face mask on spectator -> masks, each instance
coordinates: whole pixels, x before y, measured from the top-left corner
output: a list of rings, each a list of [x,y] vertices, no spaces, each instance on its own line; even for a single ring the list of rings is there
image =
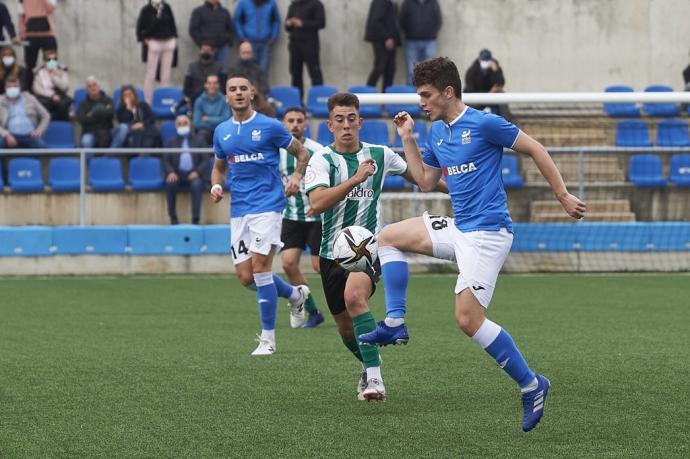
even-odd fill
[[[58,65],[58,61],[55,59],[49,59],[46,64],[46,68],[49,70],[53,70],[57,69]]]
[[[491,64],[491,60],[480,60],[479,62],[481,70],[486,70],[490,68]]]
[[[8,56],[3,56],[2,59],[3,65],[6,67],[11,67],[15,62],[15,57],[13,56]]]
[[[10,87],[6,88],[6,94],[10,99],[14,99],[18,97],[20,94],[20,88],[18,87],[12,86],[14,87]]]
[[[189,135],[190,131],[190,126],[180,126],[176,128],[176,131],[178,135],[184,137]]]
[[[214,54],[205,52],[200,54],[200,57],[202,61],[210,61],[213,57],[213,55]]]

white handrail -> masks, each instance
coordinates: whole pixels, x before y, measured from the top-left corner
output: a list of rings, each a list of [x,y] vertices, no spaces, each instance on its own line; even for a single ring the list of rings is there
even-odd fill
[[[561,92],[557,93],[463,93],[462,98],[467,104],[486,105],[513,104],[517,103],[531,104],[612,103],[690,103],[690,92],[636,92],[628,93],[606,92]],[[419,96],[414,93],[388,93],[364,94],[356,93],[362,105],[401,104],[419,104]]]

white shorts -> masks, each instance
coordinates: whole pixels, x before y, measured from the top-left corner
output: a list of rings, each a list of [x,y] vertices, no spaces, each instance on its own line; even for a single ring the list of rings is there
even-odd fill
[[[471,291],[483,307],[488,307],[492,297],[498,275],[509,253],[514,236],[505,229],[497,231],[479,231],[463,232],[458,229],[450,217],[443,217],[429,216],[425,213],[424,218],[433,246],[434,257],[457,261],[459,273],[455,289],[456,295],[467,288]],[[449,249],[452,245],[454,257],[449,259]],[[443,225],[444,219],[450,220],[448,225]]]
[[[231,248],[234,264],[239,264],[251,258],[251,252],[257,253],[266,256],[275,245],[280,249],[283,245],[281,241],[282,213],[278,212],[266,212],[257,214],[249,214],[242,217],[237,217],[231,218]]]

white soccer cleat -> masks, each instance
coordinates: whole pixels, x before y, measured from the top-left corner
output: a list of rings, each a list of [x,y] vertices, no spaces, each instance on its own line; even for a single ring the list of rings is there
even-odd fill
[[[304,309],[304,305],[310,293],[309,287],[305,285],[301,285],[296,287],[299,293],[299,298],[294,301],[289,301],[290,315],[290,324],[291,328],[302,328],[306,321],[307,320]]]
[[[276,348],[275,342],[267,339],[262,338],[260,335],[257,335],[256,341],[259,343],[257,348],[250,354],[254,356],[261,355],[271,355],[275,352]]]
[[[367,388],[367,374],[366,369],[363,369],[358,381],[357,386],[357,398],[361,401],[366,400],[363,394],[363,393]]]
[[[367,401],[374,400],[386,400],[385,388],[382,381],[376,378],[369,378],[366,383],[366,388],[363,390],[362,395]]]

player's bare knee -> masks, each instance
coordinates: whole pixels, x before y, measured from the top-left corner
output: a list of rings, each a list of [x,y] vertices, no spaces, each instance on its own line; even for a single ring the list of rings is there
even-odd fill
[[[352,291],[347,291],[346,289],[344,296],[345,303],[348,310],[352,316],[359,315],[368,311],[368,304],[366,296],[362,294],[362,292],[356,290]]]
[[[481,325],[483,321],[483,317],[479,317],[475,314],[471,312],[462,310],[457,310],[455,315],[457,323],[459,327],[466,335],[470,337],[474,335]]]
[[[240,270],[236,272],[237,277],[241,283],[244,287],[251,287],[254,283],[253,273],[249,270]]]
[[[290,278],[296,276],[300,274],[298,261],[296,262],[292,260],[283,260],[282,265],[284,271],[286,275]]]
[[[391,227],[395,225],[390,225],[383,228],[381,232],[377,235],[377,240],[379,247],[390,246],[394,246],[394,231]]]

